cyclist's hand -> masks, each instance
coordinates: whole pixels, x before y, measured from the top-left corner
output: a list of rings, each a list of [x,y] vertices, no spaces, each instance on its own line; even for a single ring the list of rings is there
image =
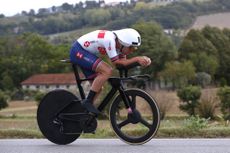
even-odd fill
[[[145,67],[150,65],[151,63],[151,59],[145,56],[140,56],[142,57],[138,57],[138,62],[140,65]]]
[[[147,64],[148,67],[151,63],[151,59],[149,57],[145,56],[142,57],[146,60]]]

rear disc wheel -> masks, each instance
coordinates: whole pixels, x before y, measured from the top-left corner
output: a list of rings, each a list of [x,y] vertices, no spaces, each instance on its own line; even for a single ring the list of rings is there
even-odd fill
[[[61,133],[60,129],[61,127],[61,123],[57,118],[57,113],[58,113],[65,107],[72,103],[72,101],[77,100],[77,97],[71,93],[65,90],[55,90],[50,92],[41,100],[41,101],[38,107],[37,114],[37,122],[41,132],[48,140],[56,144],[63,145],[71,143],[77,139],[80,135],[80,134],[69,135]]]

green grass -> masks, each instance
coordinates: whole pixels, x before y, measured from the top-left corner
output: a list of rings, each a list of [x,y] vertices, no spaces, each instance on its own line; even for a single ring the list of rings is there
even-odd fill
[[[15,138],[44,138],[40,131],[36,130],[22,129],[14,129],[10,128],[12,129],[0,129],[0,139]]]
[[[185,126],[185,121],[183,117],[182,119],[164,120],[161,123],[160,127],[156,136],[156,138],[223,138],[230,137],[230,125],[225,122],[210,122],[206,128],[198,129],[192,129]],[[44,138],[39,129],[35,118],[0,118],[0,139],[7,138]],[[98,120],[98,127],[95,134],[82,134],[80,138],[116,138],[116,134],[113,131],[108,120]],[[135,130],[126,129],[130,134],[134,135],[138,135],[146,132],[146,128],[140,127]]]
[[[156,136],[156,138],[215,138],[230,137],[230,124],[219,117],[218,120],[211,121],[205,122],[204,126],[201,124],[196,122],[197,120],[196,118],[192,120],[187,118],[189,117],[185,114],[177,113],[177,115],[173,115],[170,112],[166,117],[161,123],[160,127]],[[39,129],[37,124],[36,117],[36,103],[26,102],[11,102],[9,108],[4,109],[0,111],[0,139],[7,138],[44,138]],[[81,137],[84,138],[116,138],[116,135],[111,128],[109,120],[98,120],[98,127],[95,134],[82,134]],[[124,129],[132,134],[138,135],[146,131],[146,127],[140,126],[137,128],[139,129],[131,130],[133,128]],[[173,113],[177,112],[177,110],[173,108]],[[201,128],[194,128],[192,127],[197,126]],[[191,123],[188,126],[188,122]]]
[[[166,138],[164,137],[171,138],[223,138],[230,137],[230,127],[218,127],[212,128],[212,127],[200,130],[193,130],[186,128],[181,127],[179,128],[160,128],[157,135],[158,138]]]

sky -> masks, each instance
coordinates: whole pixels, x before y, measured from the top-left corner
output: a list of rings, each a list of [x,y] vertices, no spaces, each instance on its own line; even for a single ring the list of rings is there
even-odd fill
[[[12,16],[18,13],[21,13],[23,10],[29,12],[31,8],[32,9],[33,9],[37,12],[38,9],[41,8],[48,8],[54,6],[59,6],[66,2],[70,4],[75,4],[80,2],[80,1],[84,2],[86,0],[0,0],[0,14],[4,14],[6,16]],[[127,1],[125,0],[105,0],[105,3],[113,2],[118,1]],[[97,1],[99,0],[94,0]]]

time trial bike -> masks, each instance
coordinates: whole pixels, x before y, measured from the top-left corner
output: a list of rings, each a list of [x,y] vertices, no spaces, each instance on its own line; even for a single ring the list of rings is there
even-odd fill
[[[128,70],[139,65],[135,63],[125,67],[121,66],[116,67],[119,71],[120,75],[119,77],[112,77],[108,79],[108,81],[112,88],[111,89],[97,108],[101,112],[105,109],[108,104],[110,104],[109,117],[112,129],[118,137],[126,143],[136,145],[145,143],[152,139],[158,130],[160,122],[160,115],[158,106],[155,100],[148,93],[141,89],[135,88],[126,88],[125,82],[128,81],[132,83],[134,81],[147,81],[150,77],[147,75],[136,75],[128,76]],[[67,90],[61,89],[53,90],[45,95],[38,106],[37,115],[37,122],[41,132],[48,140],[56,144],[64,145],[74,142],[82,133],[95,133],[97,126],[97,120],[99,115],[87,112],[85,108],[82,107],[81,102],[85,97],[85,93],[81,83],[84,81],[90,81],[91,79],[80,78],[79,73],[78,66],[72,63],[72,67],[75,75],[77,87],[78,87],[81,99]],[[69,62],[69,60],[61,60],[64,62]]]

